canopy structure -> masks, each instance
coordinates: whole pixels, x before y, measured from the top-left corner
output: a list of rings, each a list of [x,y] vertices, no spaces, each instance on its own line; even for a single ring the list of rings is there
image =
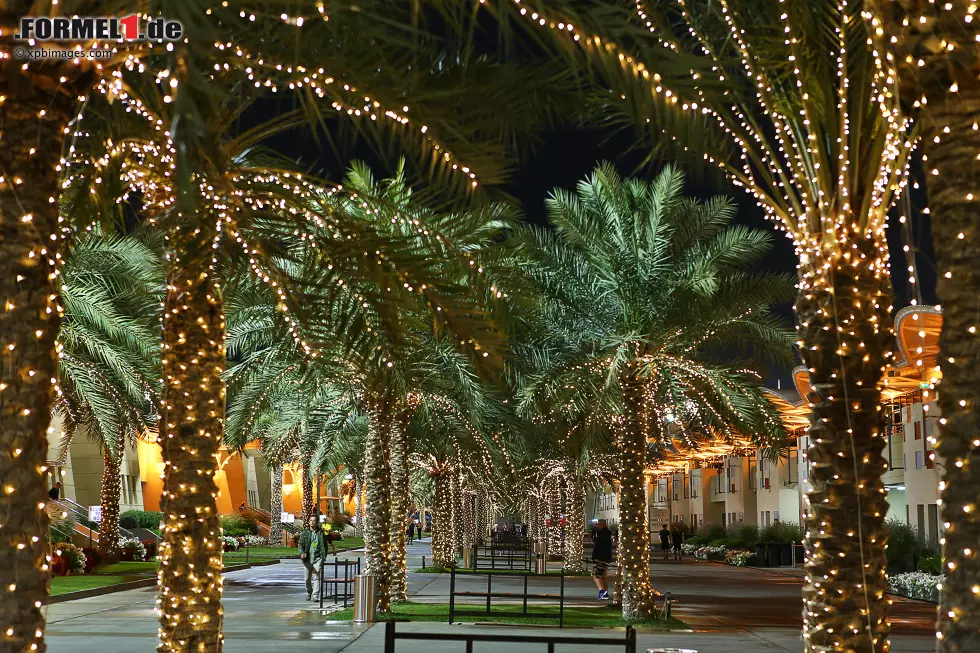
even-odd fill
[[[941,377],[938,361],[942,314],[940,308],[931,306],[912,306],[901,309],[896,315],[894,328],[896,335],[895,363],[887,367],[881,385],[883,402],[889,402],[904,395],[922,390],[924,400],[928,401]],[[647,467],[646,474],[650,477],[663,476],[686,469],[709,466],[727,456],[747,455],[759,448],[750,437],[740,435],[735,438],[713,437],[694,446],[678,441],[661,450],[661,456]],[[807,398],[814,394],[807,368],[801,366],[793,370],[794,391],[771,390],[770,397],[780,412],[787,431],[797,433],[809,427],[809,407]]]

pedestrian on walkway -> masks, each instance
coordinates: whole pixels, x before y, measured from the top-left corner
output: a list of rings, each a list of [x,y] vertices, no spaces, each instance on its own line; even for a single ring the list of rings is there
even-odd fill
[[[49,498],[54,501],[59,500],[62,486],[62,484],[59,480],[49,491]]]
[[[409,545],[414,543],[415,531],[415,524],[414,520],[411,520],[408,526],[407,533],[408,541]]]
[[[301,560],[305,568],[305,582],[308,602],[313,598],[319,601],[321,582],[318,564],[325,555],[325,549],[324,534],[320,527],[316,516],[312,514],[299,538],[298,548]],[[317,577],[316,593],[314,598],[312,579],[313,575]]]
[[[664,560],[669,560],[669,556],[671,547],[671,533],[666,522],[664,523],[662,528],[659,533],[662,551]]]
[[[605,520],[599,520],[594,537],[594,544],[592,553],[593,571],[593,577],[598,590],[597,600],[609,600],[607,574],[609,566],[612,560],[612,535],[608,528]]]
[[[676,523],[671,533],[672,546],[675,560],[680,560],[682,556],[682,552],[683,534],[681,529]]]

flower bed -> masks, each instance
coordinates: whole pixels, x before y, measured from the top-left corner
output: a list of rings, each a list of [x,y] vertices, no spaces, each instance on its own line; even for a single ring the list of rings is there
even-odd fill
[[[919,572],[910,572],[890,576],[889,581],[891,588],[894,593],[913,598],[931,601],[938,601],[938,585],[945,582],[945,576]]]
[[[715,560],[720,561],[725,559],[726,551],[726,547],[722,546],[702,546],[697,549],[695,553],[695,558],[702,560]]]
[[[698,549],[702,546],[698,544],[683,543],[682,546],[682,550],[683,554],[688,555],[695,555]]]
[[[121,538],[119,544],[122,554],[122,560],[127,561],[142,561],[146,560],[147,554],[146,548],[140,540],[136,538]]]
[[[52,562],[52,571],[54,575],[79,575],[85,573],[87,559],[81,548],[71,543],[65,542],[56,545]]]
[[[734,566],[738,566],[742,567],[750,565],[755,562],[755,556],[752,552],[741,550],[728,550],[725,554],[725,559],[726,563]]]

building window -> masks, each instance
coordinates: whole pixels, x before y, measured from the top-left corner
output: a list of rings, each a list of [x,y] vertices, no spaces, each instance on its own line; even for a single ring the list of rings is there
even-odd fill
[[[918,470],[922,468],[923,460],[923,451],[915,451],[915,469]]]

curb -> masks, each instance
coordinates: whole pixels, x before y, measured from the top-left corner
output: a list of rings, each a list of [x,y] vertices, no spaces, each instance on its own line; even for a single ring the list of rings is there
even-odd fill
[[[101,596],[128,590],[152,587],[157,585],[157,577],[119,583],[103,587],[66,593],[54,596],[48,596],[44,604],[48,605],[80,599]],[[222,573],[226,573],[248,569],[254,567],[268,566],[274,564],[279,564],[278,560],[228,566],[223,568]]]

